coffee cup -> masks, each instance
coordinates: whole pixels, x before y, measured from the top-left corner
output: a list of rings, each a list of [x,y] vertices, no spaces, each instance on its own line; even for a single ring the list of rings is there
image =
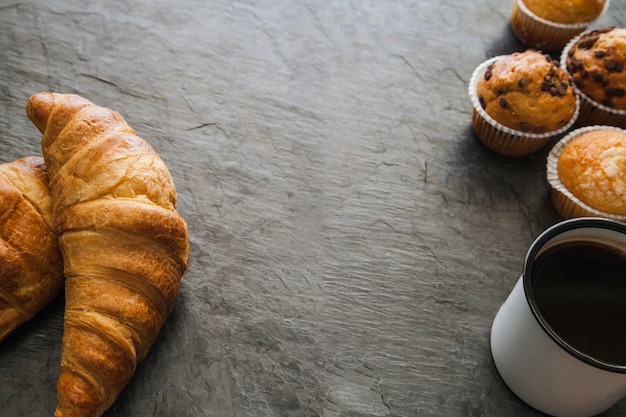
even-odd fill
[[[526,256],[523,272],[511,292],[498,311],[492,324],[490,344],[494,363],[504,382],[520,399],[541,412],[557,417],[587,417],[594,416],[612,407],[626,395],[626,224],[605,218],[575,218],[558,223],[543,232],[532,244]]]

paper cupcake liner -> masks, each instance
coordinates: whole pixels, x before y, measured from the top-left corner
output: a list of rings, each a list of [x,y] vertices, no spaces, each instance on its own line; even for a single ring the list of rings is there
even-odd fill
[[[580,126],[603,125],[608,125],[622,128],[626,126],[626,111],[609,108],[593,101],[576,89],[581,97],[581,109],[577,121]]]
[[[572,131],[554,145],[548,155],[546,167],[547,180],[551,188],[551,199],[554,206],[558,213],[565,219],[590,216],[595,217],[602,217],[620,221],[626,221],[626,215],[616,215],[600,211],[586,204],[571,193],[562,183],[558,175],[558,159],[561,152],[568,142],[584,133],[591,131],[610,129],[618,131],[624,131],[614,126],[600,125],[590,126],[582,127]]]
[[[472,120],[474,131],[482,143],[490,149],[504,156],[516,157],[527,156],[539,150],[547,145],[552,137],[536,138],[530,138],[518,135],[512,134],[506,131],[500,130],[483,117],[476,109],[474,109]]]
[[[574,84],[574,90],[581,99],[579,116],[576,123],[581,126],[605,125],[618,127],[622,128],[626,127],[626,110],[615,109],[603,105],[595,101],[586,95]],[[581,33],[569,41],[562,51],[560,58],[560,66],[567,71],[566,61],[569,51],[574,45],[586,33]]]
[[[604,7],[600,14],[594,19],[590,21],[571,24],[566,24],[549,21],[536,15],[526,7],[522,0],[514,0],[510,21],[511,28],[518,39],[527,46],[548,52],[561,50],[573,37],[579,34],[583,31],[594,21],[604,14],[607,9],[610,1],[606,0]]]
[[[510,128],[499,123],[486,113],[482,107],[476,92],[476,87],[479,77],[483,75],[487,67],[497,60],[505,56],[501,55],[492,58],[484,62],[476,68],[470,80],[468,91],[473,106],[472,121],[473,129],[481,142],[490,149],[504,156],[518,157],[527,156],[543,148],[553,138],[567,131],[574,123],[578,115],[580,102],[577,95],[577,101],[575,113],[569,122],[558,130],[538,134],[519,131]]]

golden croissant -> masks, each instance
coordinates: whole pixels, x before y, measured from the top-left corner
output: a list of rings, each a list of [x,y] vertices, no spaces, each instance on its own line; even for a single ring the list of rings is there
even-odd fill
[[[42,151],[48,169],[52,199],[52,210],[64,263],[66,304],[59,379],[57,385],[58,403],[54,417],[99,417],[112,405],[134,373],[139,362],[145,357],[173,306],[187,265],[189,246],[186,223],[176,210],[176,191],[168,169],[149,144],[139,137],[117,112],[96,105],[79,95],[44,93],[32,95],[28,101],[26,111],[29,118],[42,134]]]
[[[0,165],[0,342],[19,326],[33,317],[55,297],[63,287],[63,264],[54,229],[54,223],[52,217],[51,200],[45,163],[41,157],[31,156]]]

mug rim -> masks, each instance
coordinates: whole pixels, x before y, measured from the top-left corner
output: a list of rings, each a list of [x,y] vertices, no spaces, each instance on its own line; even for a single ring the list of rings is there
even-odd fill
[[[533,315],[543,330],[554,342],[571,355],[587,364],[600,369],[615,373],[626,374],[626,364],[622,365],[618,365],[602,361],[575,348],[555,332],[545,319],[539,310],[531,285],[531,272],[536,257],[539,252],[549,240],[566,231],[581,228],[594,228],[607,229],[625,234],[626,236],[626,223],[611,219],[598,217],[580,217],[564,220],[548,228],[535,239],[527,253],[524,264],[523,279],[523,284],[525,296],[530,309]]]

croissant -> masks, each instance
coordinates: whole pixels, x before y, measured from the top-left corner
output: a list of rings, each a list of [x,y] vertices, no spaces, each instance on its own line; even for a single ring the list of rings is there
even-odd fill
[[[189,246],[186,222],[176,211],[176,191],[168,169],[149,144],[138,136],[117,112],[98,106],[77,95],[44,92],[30,96],[26,108],[28,117],[42,134],[41,146],[49,173],[53,216],[56,222],[59,245],[63,256],[65,279],[65,306],[60,371],[57,387],[58,402],[54,417],[98,417],[110,408],[132,376],[139,362],[144,359],[174,304],[188,260]]]
[[[0,342],[18,327],[33,317],[59,293],[63,287],[63,264],[55,233],[46,167],[42,158],[33,156],[0,165]]]

